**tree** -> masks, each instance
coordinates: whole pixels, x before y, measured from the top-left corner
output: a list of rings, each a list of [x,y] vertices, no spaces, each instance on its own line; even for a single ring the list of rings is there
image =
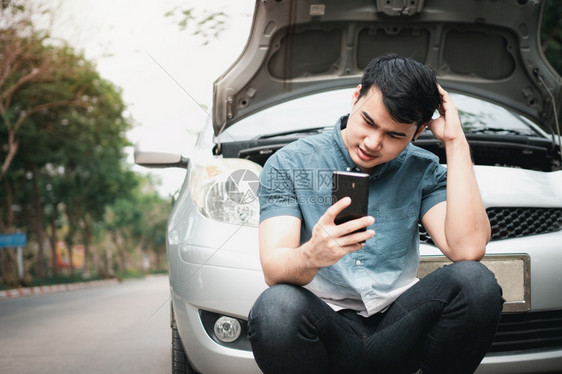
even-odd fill
[[[4,1],[0,10],[0,46],[3,55],[0,61],[0,124],[6,135],[2,139],[0,158],[0,182],[2,181],[19,149],[19,134],[23,127],[27,126],[32,117],[43,112],[47,112],[56,108],[73,106],[86,108],[92,105],[83,98],[83,87],[75,84],[72,78],[82,67],[79,63],[80,58],[66,47],[58,48],[46,45],[48,34],[34,30],[29,14],[24,6],[18,3]],[[60,88],[66,82],[64,89]],[[59,89],[53,89],[56,84]]]
[[[138,184],[131,194],[118,199],[106,209],[106,228],[112,237],[112,242],[116,244],[116,253],[121,271],[127,271],[127,258],[136,250],[146,253],[151,251],[156,258],[156,267],[161,269],[161,260],[165,252],[166,224],[171,208],[170,202],[160,197],[154,190],[154,182],[148,177],[139,177]]]
[[[48,34],[34,30],[27,12],[27,0],[0,1],[0,156],[0,232],[19,230],[26,232],[33,249],[26,252],[33,275],[37,278],[45,277],[46,272],[47,246],[51,249],[51,274],[58,274],[56,250],[57,242],[66,241],[71,257],[73,244],[82,244],[85,249],[85,273],[92,269],[109,275],[112,264],[108,262],[91,264],[90,259],[97,259],[110,234],[132,250],[156,253],[157,258],[165,252],[165,227],[170,204],[145,188],[151,184],[131,171],[125,160],[126,132],[131,126],[131,120],[123,116],[125,108],[120,90],[110,82],[101,78],[93,64],[64,43],[49,44]],[[0,275],[3,279],[14,278],[10,271],[10,263],[15,258],[9,250],[0,252]],[[108,211],[117,211],[119,216],[109,217]]]
[[[120,197],[129,193],[136,183],[131,171],[127,169],[124,163],[125,158],[124,149],[128,144],[124,133],[131,125],[121,116],[125,108],[119,93],[111,83],[100,79],[97,74],[87,92],[93,104],[86,115],[82,114],[76,109],[65,128],[64,138],[73,140],[67,146],[64,154],[65,158],[62,189],[59,194],[65,207],[65,212],[69,217],[70,234],[67,240],[70,249],[75,240],[79,240],[84,244],[86,266],[87,270],[94,225],[103,220],[105,207]],[[80,234],[79,239],[73,234]]]
[[[192,35],[200,37],[202,39],[203,45],[207,45],[212,39],[216,39],[226,30],[227,26],[226,22],[227,16],[223,11],[213,11],[202,9],[191,8],[185,9],[181,9],[178,7],[175,8],[167,12],[164,16],[172,19],[179,27],[181,31],[188,30]]]
[[[48,222],[50,229],[49,241],[53,259],[57,238],[57,225],[60,213],[68,216],[67,242],[72,243],[77,240],[85,244],[87,260],[94,225],[102,220],[105,207],[136,184],[131,173],[124,165],[124,149],[128,144],[124,133],[130,128],[130,122],[123,117],[125,107],[118,89],[100,77],[92,63],[66,45],[58,46],[48,45],[48,34],[35,31],[23,5],[1,4],[0,63],[0,190],[6,198],[0,201],[0,231],[13,231],[16,221],[13,207],[18,206],[26,220],[19,227],[25,226],[38,246],[37,276],[44,277],[44,238]],[[53,272],[58,271],[53,262]]]

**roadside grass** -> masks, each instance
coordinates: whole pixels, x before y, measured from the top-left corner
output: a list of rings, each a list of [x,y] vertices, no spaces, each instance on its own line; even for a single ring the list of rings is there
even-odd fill
[[[114,276],[104,276],[100,274],[93,273],[86,277],[81,273],[77,272],[73,274],[60,274],[56,276],[52,276],[39,279],[30,279],[30,277],[20,281],[19,285],[15,286],[12,284],[8,285],[0,281],[0,291],[23,287],[29,287],[48,286],[52,285],[76,283],[94,281],[108,279],[117,279],[121,281],[128,279],[141,279],[150,274],[167,274],[169,270],[165,269],[153,270],[147,272],[135,269],[131,269],[129,270],[116,272]]]

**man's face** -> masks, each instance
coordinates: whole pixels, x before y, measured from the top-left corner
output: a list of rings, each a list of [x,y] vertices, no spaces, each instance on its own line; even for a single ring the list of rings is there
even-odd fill
[[[369,93],[357,100],[361,86],[359,84],[354,91],[352,99],[352,106],[347,126],[342,132],[344,143],[354,163],[364,172],[368,173],[372,172],[375,166],[389,161],[397,157],[414,137],[423,131],[423,125],[416,134],[416,123],[407,124],[396,122],[389,114],[382,100],[382,95],[378,87],[371,87]]]

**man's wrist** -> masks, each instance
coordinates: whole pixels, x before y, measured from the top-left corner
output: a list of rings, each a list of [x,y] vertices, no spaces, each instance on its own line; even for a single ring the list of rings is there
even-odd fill
[[[309,240],[302,245],[298,249],[300,257],[300,261],[299,261],[301,268],[304,272],[308,274],[309,272],[316,273],[319,269],[314,263],[313,259],[311,255],[311,244]]]
[[[466,148],[467,150],[469,147],[468,142],[463,132],[460,135],[455,138],[450,138],[442,142],[445,147],[446,151],[453,150],[461,150]]]

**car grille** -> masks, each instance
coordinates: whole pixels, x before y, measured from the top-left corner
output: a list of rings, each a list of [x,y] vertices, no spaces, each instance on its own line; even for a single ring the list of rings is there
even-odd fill
[[[491,240],[498,240],[528,236],[548,233],[562,230],[562,208],[528,208],[508,207],[506,208],[490,208],[486,210],[490,221],[492,233]],[[420,242],[426,244],[434,244],[431,238],[420,224]]]
[[[562,310],[554,311],[534,312],[511,314],[503,314],[495,337],[488,354],[496,354],[508,352],[534,351],[539,350],[558,349],[562,348]]]

